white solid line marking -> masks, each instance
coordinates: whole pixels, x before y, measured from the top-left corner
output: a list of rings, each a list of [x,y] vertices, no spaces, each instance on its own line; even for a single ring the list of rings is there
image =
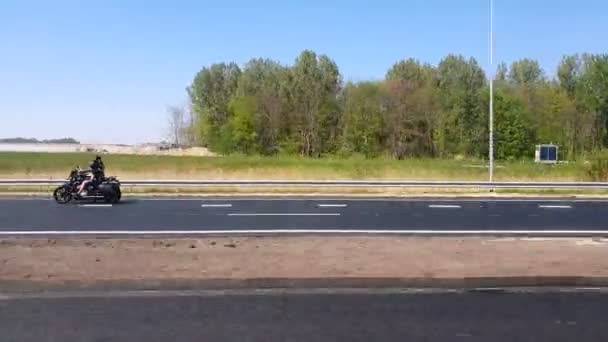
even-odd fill
[[[225,195],[226,199],[212,198],[201,196],[202,197],[184,198],[134,198],[135,201],[202,201],[206,200],[211,201],[224,201],[228,199],[232,201],[316,201],[333,200],[355,202],[450,202],[459,202],[463,203],[472,202],[505,203],[515,203],[519,202],[532,203],[537,202],[549,203],[553,202],[568,203],[608,203],[608,199],[595,198],[567,199],[556,199],[540,198],[530,199],[524,198],[520,199],[502,198],[444,198],[431,197],[427,198],[421,197],[416,198],[390,197],[375,197],[363,198],[339,196],[318,197],[310,196],[304,196],[300,198],[291,198],[287,197],[281,198],[265,198],[261,197],[241,198],[236,198]],[[0,195],[0,201],[52,201],[52,198],[41,197],[29,198],[4,197]]]
[[[465,294],[471,291],[498,290],[505,293],[523,294],[530,293],[574,293],[589,292],[608,293],[608,289],[600,287],[541,287],[537,288],[531,287],[479,287],[467,289],[451,288],[401,288],[390,287],[386,288],[271,288],[253,289],[187,290],[107,290],[103,291],[87,290],[65,291],[23,292],[8,292],[0,293],[0,301],[4,301],[20,299],[81,298],[113,298],[136,297],[190,297],[245,296],[271,296],[291,294],[327,295],[332,294],[355,294],[378,295],[396,294],[407,295],[432,294]]]
[[[340,216],[340,213],[229,213],[228,216]]]
[[[462,207],[459,205],[430,205],[427,207],[432,208],[447,208],[451,209],[460,208]]]
[[[528,203],[532,202],[541,203],[559,202],[564,203],[608,203],[608,199],[597,199],[591,198],[571,199],[565,198],[561,199],[539,198],[532,198],[534,199],[524,198],[519,199],[513,198],[463,198],[431,197],[427,198],[421,197],[416,198],[390,197],[361,197],[333,196],[323,197],[305,196],[297,198],[289,197],[272,198],[258,197],[253,197],[247,198],[226,196],[226,199],[216,198],[197,197],[189,198],[137,198],[136,201],[199,201],[203,200],[216,201],[224,201],[229,198],[232,201],[265,201],[269,202],[276,201],[329,201],[333,200],[355,202],[435,202],[460,202],[464,203],[471,202],[511,203],[523,202]]]
[[[368,235],[383,234],[399,235],[403,234],[408,235],[532,235],[608,235],[608,230],[453,230],[449,231],[433,230],[365,230],[325,229],[262,229],[260,230],[110,230],[106,231],[102,230],[73,230],[59,231],[55,230],[39,231],[0,231],[0,235],[98,235],[206,235],[222,235],[257,234],[346,234],[364,234]]]
[[[347,207],[347,204],[318,204],[318,207],[323,208],[334,208],[338,207],[342,208]]]
[[[82,207],[112,207],[112,204],[80,204],[77,206]]]
[[[217,208],[228,208],[232,207],[232,204],[202,204],[201,207],[206,208],[204,207]]]
[[[541,208],[550,209],[570,209],[573,207],[569,205],[540,205],[537,207]]]

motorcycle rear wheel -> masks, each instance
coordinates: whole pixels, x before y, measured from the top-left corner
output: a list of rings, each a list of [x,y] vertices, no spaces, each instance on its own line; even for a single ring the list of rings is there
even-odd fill
[[[71,192],[67,188],[63,187],[59,187],[55,189],[53,193],[53,197],[57,203],[61,204],[65,204],[71,201],[73,197],[72,196]]]
[[[113,192],[108,194],[104,196],[104,199],[106,203],[111,203],[115,204],[119,202],[121,198],[121,192],[119,188],[116,188]]]

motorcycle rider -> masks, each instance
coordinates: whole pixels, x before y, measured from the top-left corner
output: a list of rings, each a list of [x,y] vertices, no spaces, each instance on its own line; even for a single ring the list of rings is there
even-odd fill
[[[84,170],[82,172],[88,173],[87,179],[83,181],[79,189],[78,193],[82,196],[86,196],[86,192],[84,190],[88,184],[92,183],[94,187],[100,184],[103,180],[105,176],[105,166],[100,156],[96,154],[96,158],[92,161],[90,165],[90,169]]]

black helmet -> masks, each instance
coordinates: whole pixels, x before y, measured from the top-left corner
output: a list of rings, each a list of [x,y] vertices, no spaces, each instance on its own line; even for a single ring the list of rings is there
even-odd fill
[[[95,160],[101,160],[101,156],[100,155],[96,155]]]

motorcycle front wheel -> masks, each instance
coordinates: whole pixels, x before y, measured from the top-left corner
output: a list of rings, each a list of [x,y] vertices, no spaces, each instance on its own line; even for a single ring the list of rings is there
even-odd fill
[[[53,193],[53,197],[57,203],[61,204],[65,204],[71,201],[72,199],[72,195],[70,191],[65,187],[59,187],[55,189]]]

